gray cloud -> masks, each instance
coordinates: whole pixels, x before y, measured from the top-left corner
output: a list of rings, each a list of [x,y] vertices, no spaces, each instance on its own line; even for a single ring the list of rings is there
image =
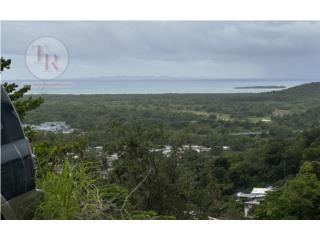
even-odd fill
[[[24,66],[24,52],[31,41],[41,36],[54,36],[65,43],[70,53],[70,66],[63,77],[70,77],[113,75],[158,75],[204,77],[226,77],[297,78],[319,78],[320,74],[318,70],[320,62],[320,22],[201,22],[166,21],[154,22],[72,22],[2,22],[2,55],[13,58],[15,66],[6,77],[30,77]]]

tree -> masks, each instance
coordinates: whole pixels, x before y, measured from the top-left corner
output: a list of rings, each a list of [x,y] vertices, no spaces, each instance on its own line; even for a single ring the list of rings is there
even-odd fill
[[[28,98],[24,97],[25,93],[26,93],[31,90],[31,86],[29,85],[25,85],[19,89],[16,88],[19,86],[14,83],[4,83],[3,86],[9,97],[13,103],[20,118],[22,121],[25,117],[26,113],[39,107],[44,101],[41,97],[33,98],[32,96],[26,97]]]
[[[27,98],[24,97],[25,93],[26,93],[31,90],[31,86],[30,85],[26,85],[22,87],[19,89],[16,88],[19,86],[14,83],[3,83],[3,86],[9,97],[13,103],[20,118],[21,119],[25,118],[26,113],[30,111],[39,107],[44,101],[41,97],[35,98],[34,98],[30,96]],[[7,60],[2,57],[1,58],[1,72],[5,69],[10,69],[11,61],[10,59]]]
[[[254,214],[256,219],[305,219],[320,219],[320,182],[317,174],[320,165],[316,162],[305,161],[300,168],[300,171],[294,179],[290,180],[282,187],[274,192],[270,193],[266,198],[255,210]]]
[[[8,69],[9,69],[11,64],[11,59],[7,59],[7,60],[2,57],[1,58],[1,73],[5,68]]]
[[[22,86],[19,90],[18,85],[14,83],[3,83],[2,85],[7,93],[13,104],[21,120],[25,119],[26,113],[39,107],[44,101],[41,97],[33,98],[32,96],[26,97],[24,96],[27,92],[31,90],[31,86],[29,85]],[[7,59],[7,60],[2,57],[1,58],[1,73],[5,69],[10,69],[11,61],[11,59]],[[31,141],[34,135],[34,133],[30,127],[26,127],[24,130],[30,141]]]
[[[173,216],[158,215],[155,211],[143,211],[133,205],[131,195],[145,182],[142,181],[130,192],[125,188],[119,185],[107,182],[101,178],[101,172],[99,159],[90,158],[87,154],[88,149],[86,136],[78,135],[66,137],[65,135],[53,134],[52,138],[48,141],[37,141],[33,143],[36,156],[37,167],[35,176],[37,188],[44,189],[44,197],[40,202],[35,212],[34,218],[37,219],[173,219]],[[36,98],[23,96],[32,88],[28,85],[18,89],[16,83],[4,83],[3,86],[14,105],[20,118],[24,119],[27,112],[37,108],[44,102],[41,97]],[[141,150],[134,140],[136,136],[131,136],[128,141],[130,147],[135,150],[128,156],[132,158],[142,156],[142,151],[146,151],[146,147]],[[1,59],[1,72],[5,69],[10,69],[11,60]],[[135,180],[139,181],[142,180],[138,176]],[[143,145],[147,146],[149,144],[145,143]],[[137,149],[138,153],[134,152]]]

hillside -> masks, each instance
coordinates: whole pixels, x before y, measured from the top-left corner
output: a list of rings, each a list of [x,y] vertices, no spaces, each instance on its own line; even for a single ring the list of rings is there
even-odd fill
[[[294,101],[299,100],[320,100],[320,82],[314,82],[306,84],[305,84],[294,87],[279,91],[276,91],[258,94],[262,96],[270,98],[274,98],[276,100]]]

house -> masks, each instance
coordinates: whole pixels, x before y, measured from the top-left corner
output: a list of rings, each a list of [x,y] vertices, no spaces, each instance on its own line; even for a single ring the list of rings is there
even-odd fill
[[[112,171],[113,168],[112,167],[113,162],[119,159],[119,155],[118,153],[114,153],[106,156],[106,161],[103,161],[103,168],[100,172],[101,176],[103,179],[107,179],[108,176],[110,171]]]
[[[261,119],[261,122],[271,122],[273,120],[267,119]]]
[[[172,147],[168,145],[167,144],[163,150],[162,148],[162,154],[167,156],[171,153]]]
[[[222,149],[226,151],[230,150],[230,147],[228,146],[222,146]]]
[[[72,129],[67,125],[65,121],[57,121],[55,122],[45,122],[38,125],[32,125],[32,128],[33,126],[35,130],[40,131],[56,132],[69,133],[73,132],[73,129]]]
[[[178,152],[181,153],[182,153],[187,150],[192,150],[198,152],[196,153],[208,152],[212,149],[211,148],[198,145],[184,145],[176,150],[180,151]],[[163,155],[168,156],[169,156],[172,151],[172,146],[168,145],[165,145],[164,148],[154,149],[150,149],[150,152],[162,152]]]
[[[98,152],[101,152],[103,150],[103,146],[97,146],[93,148]]]
[[[181,150],[184,151],[184,150],[188,150],[190,149],[199,153],[202,152],[207,152],[211,150],[212,149],[207,147],[196,145],[183,145]]]
[[[103,150],[103,146],[95,146],[94,149],[97,156],[102,156]]]
[[[108,167],[112,167],[113,160],[114,161],[119,159],[119,157],[118,153],[114,153],[112,154],[107,156]]]
[[[270,186],[266,188],[253,188],[251,192],[252,193],[247,193],[239,192],[237,193],[238,201],[240,200],[244,201],[244,216],[247,218],[249,218],[249,212],[252,207],[256,205],[259,205],[260,203],[268,193],[268,192],[273,191],[273,188]]]

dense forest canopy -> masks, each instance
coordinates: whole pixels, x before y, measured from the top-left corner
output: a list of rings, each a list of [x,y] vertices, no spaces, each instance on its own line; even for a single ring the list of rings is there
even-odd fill
[[[50,95],[32,96],[44,98],[44,103],[37,109],[28,113],[23,123],[38,124],[48,121],[64,121],[77,131],[70,134],[38,132],[34,138],[33,145],[39,162],[44,166],[54,162],[46,171],[55,172],[55,168],[63,169],[65,159],[74,162],[70,154],[79,156],[87,164],[92,162],[101,186],[117,186],[124,196],[134,189],[126,208],[128,214],[122,217],[131,218],[150,218],[205,219],[211,218],[228,219],[243,219],[243,204],[237,201],[235,195],[239,191],[249,191],[254,187],[264,187],[272,185],[276,189],[257,209],[252,211],[257,219],[316,219],[320,216],[317,211],[310,213],[320,203],[318,187],[319,183],[319,169],[315,164],[320,162],[320,110],[320,83],[311,83],[284,90],[254,94],[181,94],[75,95]],[[288,208],[285,202],[279,202],[285,196],[295,196],[299,194],[299,201],[294,201],[296,209],[305,209],[305,214]],[[183,145],[199,145],[212,150],[200,153],[191,149],[180,151]],[[150,150],[163,148],[167,146],[171,146],[171,153],[167,155]],[[112,168],[109,163],[111,154],[118,154],[118,159],[112,162]],[[304,170],[309,162],[313,167],[308,174]],[[120,217],[119,211],[104,218]],[[96,153],[96,146],[103,146],[102,153]],[[102,180],[98,171],[107,172]],[[67,218],[75,217],[73,213]],[[104,215],[96,215],[98,219]]]
[[[3,86],[8,93],[25,125],[25,132],[31,141],[37,164],[36,177],[37,187],[44,189],[45,195],[33,216],[37,219],[244,219],[243,203],[236,198],[236,193],[240,191],[248,191],[254,187],[264,187],[272,185],[274,190],[258,205],[251,209],[251,217],[257,219],[320,219],[320,83],[312,83],[280,91],[256,94],[179,94],[135,95],[49,95],[35,96],[25,95],[31,87],[5,83]],[[35,131],[34,126],[45,121],[66,121],[75,131],[67,133]],[[10,68],[11,61],[1,58],[1,71]]]

